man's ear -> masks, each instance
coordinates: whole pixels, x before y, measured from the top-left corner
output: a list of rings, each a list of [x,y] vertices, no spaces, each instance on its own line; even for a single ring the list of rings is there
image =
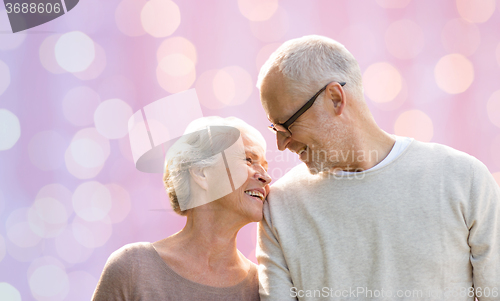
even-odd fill
[[[205,169],[199,168],[191,168],[189,170],[191,177],[194,181],[196,183],[203,189],[206,190],[208,190],[208,184],[207,175],[205,171]]]
[[[339,83],[333,83],[333,85],[329,85],[326,90],[328,98],[332,103],[335,114],[339,116],[342,114],[346,104],[346,96],[343,89],[342,88]]]

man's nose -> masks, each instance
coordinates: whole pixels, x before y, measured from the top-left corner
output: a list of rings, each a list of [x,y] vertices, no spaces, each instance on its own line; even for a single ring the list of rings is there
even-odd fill
[[[284,151],[291,140],[291,137],[287,137],[286,135],[281,133],[282,132],[277,132],[276,135],[277,142],[277,146],[280,151]]]

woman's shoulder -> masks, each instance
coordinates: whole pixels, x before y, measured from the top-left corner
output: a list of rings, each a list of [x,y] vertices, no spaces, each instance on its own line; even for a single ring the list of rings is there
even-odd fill
[[[136,264],[137,262],[142,261],[149,258],[153,258],[154,253],[154,249],[150,242],[136,242],[124,246],[113,252],[109,257],[107,261],[106,266],[111,267],[119,267],[124,266],[129,267]]]

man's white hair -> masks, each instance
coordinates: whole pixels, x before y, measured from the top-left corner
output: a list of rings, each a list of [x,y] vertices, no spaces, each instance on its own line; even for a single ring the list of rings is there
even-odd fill
[[[312,35],[290,40],[282,44],[269,58],[262,67],[258,76],[257,87],[261,89],[263,79],[267,76],[270,71],[276,68],[283,74],[287,91],[290,95],[304,97],[308,95],[312,96],[322,87],[332,81],[341,82],[346,82],[344,89],[349,92],[357,99],[363,99],[363,92],[361,72],[358,64],[354,57],[343,45],[336,41],[326,37],[315,35]]]

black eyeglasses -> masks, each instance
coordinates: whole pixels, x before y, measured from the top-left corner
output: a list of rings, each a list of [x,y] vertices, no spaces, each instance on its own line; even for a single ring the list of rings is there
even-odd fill
[[[291,137],[292,133],[290,132],[289,127],[305,112],[312,106],[317,98],[327,87],[331,82],[330,82],[321,89],[309,100],[293,115],[289,118],[286,122],[282,123],[271,124],[268,128],[272,131],[277,134],[279,132],[283,133],[287,138]],[[342,87],[347,83],[345,82],[338,82]]]

